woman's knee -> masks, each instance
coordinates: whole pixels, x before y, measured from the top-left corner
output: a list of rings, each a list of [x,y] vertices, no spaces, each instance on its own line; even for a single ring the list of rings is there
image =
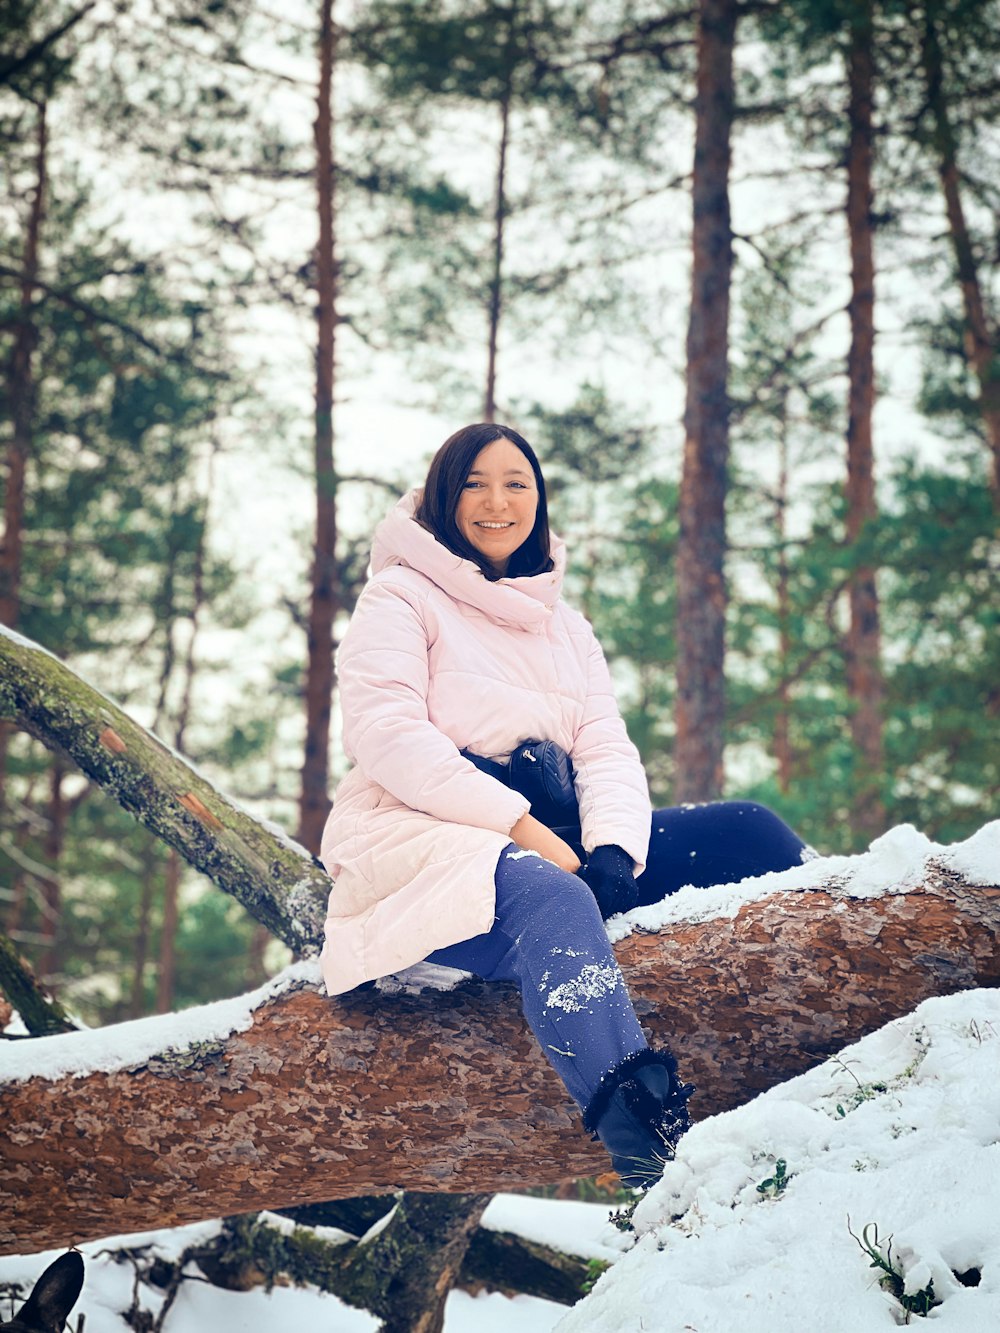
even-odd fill
[[[564,936],[568,931],[605,932],[595,897],[584,881],[541,857],[531,855],[512,858],[506,863],[502,854],[496,877],[496,916],[507,934],[524,933]]]
[[[750,801],[737,801],[724,804],[730,808],[733,821],[742,831],[742,841],[753,848],[759,860],[771,870],[783,869],[801,861],[801,854],[805,846],[804,842],[776,812],[761,803]]]

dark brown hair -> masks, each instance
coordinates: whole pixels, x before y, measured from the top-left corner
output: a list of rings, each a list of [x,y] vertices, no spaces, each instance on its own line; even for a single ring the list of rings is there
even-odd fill
[[[483,448],[500,438],[508,439],[524,454],[532,469],[538,493],[536,517],[532,532],[510,557],[504,577],[528,576],[551,571],[555,565],[551,556],[545,484],[537,456],[524,438],[510,427],[489,423],[477,423],[458,430],[438,449],[431,463],[415,518],[452,552],[477,564],[487,578],[494,582],[500,576],[485,556],[462,535],[456,523],[456,512],[463,490],[476,459]]]

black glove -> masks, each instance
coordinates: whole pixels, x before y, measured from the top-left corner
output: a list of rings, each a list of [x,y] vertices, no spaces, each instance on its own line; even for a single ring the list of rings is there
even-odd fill
[[[639,905],[639,893],[633,873],[633,860],[619,845],[603,845],[594,849],[587,862],[578,873],[590,888],[598,904],[603,920]]]

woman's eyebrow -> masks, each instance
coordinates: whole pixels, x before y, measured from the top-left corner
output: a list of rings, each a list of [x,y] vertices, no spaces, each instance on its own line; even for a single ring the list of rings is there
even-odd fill
[[[517,476],[526,476],[530,475],[527,469],[513,468],[505,471],[503,475],[508,476],[514,475]],[[467,476],[480,476],[485,475],[482,469],[472,469]]]

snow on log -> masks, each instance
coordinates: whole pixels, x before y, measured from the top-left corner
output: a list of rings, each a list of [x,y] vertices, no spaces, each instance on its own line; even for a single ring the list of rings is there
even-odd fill
[[[525,1027],[513,988],[467,980],[449,990],[365,989],[331,1001],[320,992],[315,963],[303,963],[252,997],[111,1028],[15,1043],[1,1053],[0,1252],[27,1252],[137,1229],[168,1226],[214,1216],[392,1190],[482,1192],[552,1182],[605,1169],[606,1157],[580,1130],[578,1115]],[[698,1118],[732,1107],[800,1072],[933,995],[1000,984],[1000,888],[995,884],[1000,825],[990,825],[968,843],[909,862],[877,892],[872,870],[898,861],[900,839],[864,857],[829,859],[729,890],[684,890],[665,904],[649,933],[637,929],[615,945],[641,1019],[654,1042],[669,1042],[698,1091],[691,1108]]]

